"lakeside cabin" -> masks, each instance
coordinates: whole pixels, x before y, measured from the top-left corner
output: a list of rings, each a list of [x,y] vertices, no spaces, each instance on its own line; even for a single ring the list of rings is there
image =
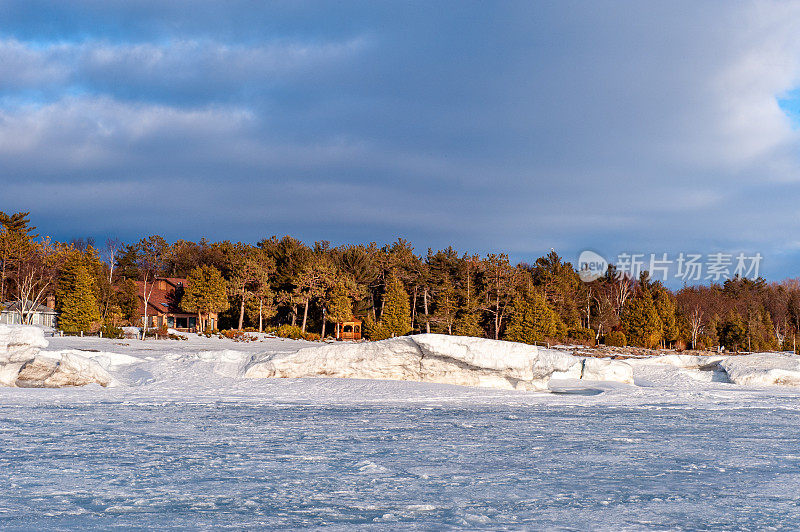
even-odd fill
[[[25,306],[26,308],[25,317],[21,311],[21,307],[19,302],[4,302],[0,303],[0,324],[5,324],[9,325],[18,324],[23,324],[35,325],[45,327],[55,328],[57,324],[57,314],[54,309],[55,305],[55,299],[51,296],[47,298],[45,305],[40,304],[34,306],[32,302],[28,301]]]
[[[196,313],[190,313],[183,310],[180,304],[187,281],[182,278],[174,278],[160,277],[155,279],[153,289],[147,305],[147,328],[160,328],[165,326],[183,332],[194,332],[203,331],[207,328],[215,329],[218,322],[218,313],[212,313],[201,323]],[[144,324],[145,307],[144,302],[144,285],[143,281],[137,281],[139,323]]]

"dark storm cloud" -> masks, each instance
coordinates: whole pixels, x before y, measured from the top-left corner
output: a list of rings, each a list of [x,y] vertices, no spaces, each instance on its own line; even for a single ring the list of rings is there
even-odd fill
[[[0,180],[4,184],[0,210],[32,210],[39,227],[62,238],[108,231],[128,238],[155,231],[170,237],[253,239],[285,231],[306,239],[386,241],[402,235],[422,248],[453,244],[470,251],[510,250],[516,259],[529,259],[555,247],[570,258],[586,246],[609,253],[744,249],[775,257],[773,276],[787,275],[800,239],[787,238],[800,224],[790,205],[798,193],[798,134],[778,104],[798,85],[798,10],[794,5],[770,3],[645,4],[641,3],[387,3],[227,2],[26,2],[0,2]]]

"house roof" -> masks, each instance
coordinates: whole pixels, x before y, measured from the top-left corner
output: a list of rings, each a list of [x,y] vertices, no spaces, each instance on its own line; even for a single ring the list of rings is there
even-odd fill
[[[25,305],[29,312],[45,314],[56,314],[55,310],[41,304],[36,305],[31,308],[33,304],[32,302],[28,300]],[[9,301],[0,303],[0,311],[5,312],[20,312],[21,307],[19,301]]]
[[[155,284],[148,301],[147,310],[148,315],[165,314],[189,314],[180,308],[180,300],[182,295],[183,287],[186,286],[186,279],[178,278],[166,278],[160,277],[155,279]],[[139,306],[139,314],[144,316],[144,283],[141,281],[136,281]],[[161,288],[159,281],[165,281],[165,287]]]

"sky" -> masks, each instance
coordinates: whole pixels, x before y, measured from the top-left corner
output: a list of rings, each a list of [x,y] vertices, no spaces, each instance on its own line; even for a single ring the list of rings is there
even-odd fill
[[[419,253],[448,246],[470,253],[508,252],[514,261],[531,261],[553,248],[570,261],[589,248],[612,261],[619,253],[761,253],[761,274],[773,280],[800,275],[800,2],[535,2],[339,2],[226,0],[0,1],[0,211],[28,211],[41,232],[62,239],[115,236],[130,241],[155,232],[169,238],[251,241],[288,233],[307,242],[362,243],[408,239]]]

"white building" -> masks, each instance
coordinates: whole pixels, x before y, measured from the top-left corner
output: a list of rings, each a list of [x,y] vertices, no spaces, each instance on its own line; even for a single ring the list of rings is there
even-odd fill
[[[57,323],[57,313],[53,309],[43,305],[37,305],[31,310],[26,310],[26,315],[24,321],[20,308],[19,302],[4,302],[0,304],[0,324],[21,324],[23,323],[54,328]],[[25,305],[30,309],[33,303],[29,302]]]

